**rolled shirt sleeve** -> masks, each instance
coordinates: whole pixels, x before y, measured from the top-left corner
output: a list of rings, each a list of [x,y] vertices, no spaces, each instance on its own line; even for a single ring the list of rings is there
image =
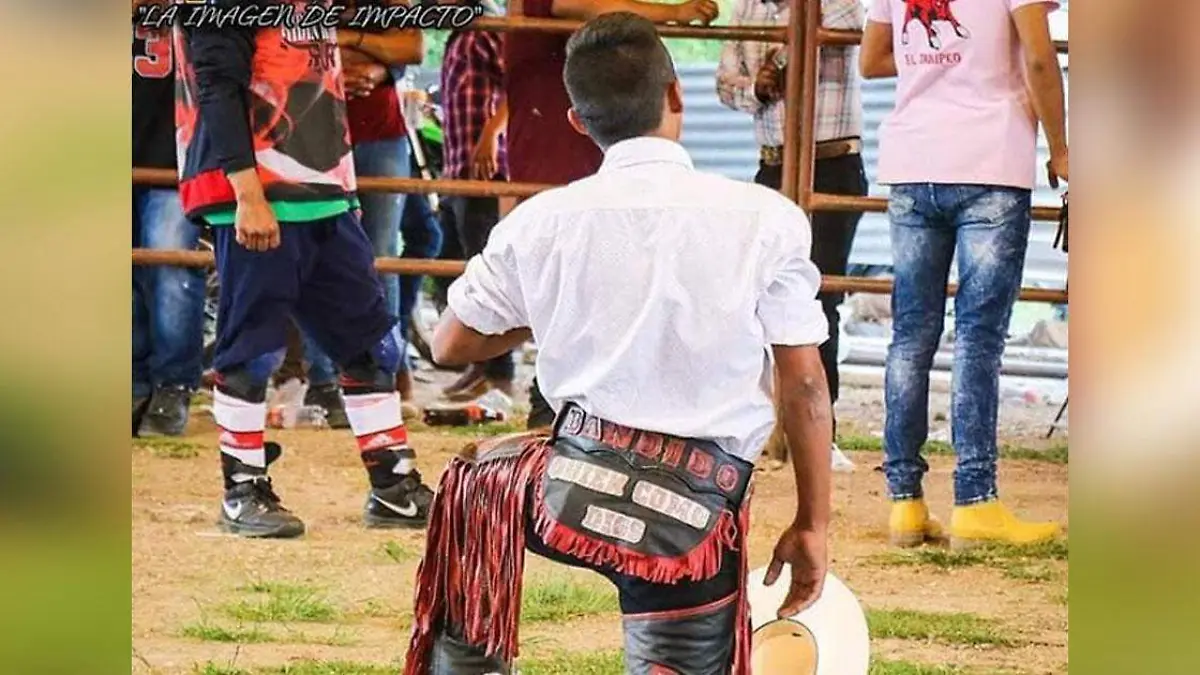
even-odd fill
[[[511,222],[502,222],[495,227],[484,250],[469,260],[464,273],[451,286],[448,292],[448,306],[462,323],[483,335],[497,335],[529,325],[514,252],[509,234],[512,230]]]
[[[767,344],[792,346],[817,345],[824,343],[829,337],[828,322],[817,296],[821,281],[821,273],[811,259],[811,227],[803,211],[787,202],[786,207],[780,209],[774,225],[775,237],[765,249],[766,261],[766,283],[757,303],[757,316],[762,325]]]

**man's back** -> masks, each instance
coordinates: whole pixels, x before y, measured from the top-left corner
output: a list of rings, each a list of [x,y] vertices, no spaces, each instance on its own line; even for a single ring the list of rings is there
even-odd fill
[[[715,439],[731,452],[753,461],[774,423],[767,346],[784,325],[799,344],[806,338],[823,341],[827,327],[820,305],[813,298],[820,274],[807,258],[812,235],[800,209],[769,189],[694,171],[684,149],[666,140],[641,138],[610,147],[600,173],[528,200],[493,232],[489,250],[502,256],[493,261],[516,270],[509,296],[524,299],[521,308],[539,346],[538,377],[547,398],[555,408],[570,400],[592,413],[622,424],[683,436],[700,436]],[[770,290],[781,274],[812,290],[804,302],[772,303]]]
[[[895,61],[899,76],[896,107],[881,129],[880,181],[886,183],[920,182],[997,185],[1032,189],[1035,179],[1036,122],[1022,72],[1021,48],[1011,14],[1018,7],[1046,0],[875,0],[869,19],[892,25]]]

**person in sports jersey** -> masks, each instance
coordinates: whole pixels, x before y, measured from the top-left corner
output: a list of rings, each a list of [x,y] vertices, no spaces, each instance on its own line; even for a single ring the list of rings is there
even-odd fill
[[[424,51],[422,34],[420,30],[392,28],[384,30],[364,27],[358,29],[340,28],[337,35],[343,66],[347,110],[356,174],[377,177],[410,177],[410,152],[406,128],[395,83],[404,67],[422,62]],[[397,257],[402,249],[401,224],[407,198],[403,193],[375,192],[361,195],[361,221],[377,257]],[[318,405],[325,409],[331,427],[344,429],[349,425],[335,365],[310,336],[306,336],[304,348],[309,386],[304,401],[306,405]],[[396,341],[402,343],[406,338],[400,278],[390,273],[383,277],[387,309],[401,320]],[[411,400],[412,380],[407,358],[402,358],[397,375],[397,388],[403,401]],[[358,0],[347,3],[353,11],[355,6],[401,4],[393,0]]]
[[[402,356],[379,278],[374,271],[372,247],[358,220],[355,176],[336,30],[327,28],[176,27],[178,94],[176,113],[183,205],[188,217],[204,219],[212,228],[221,291],[213,366],[217,372],[214,402],[225,487],[220,523],[226,530],[248,537],[294,537],[304,533],[304,523],[282,506],[266,470],[282,454],[279,444],[264,441],[265,397],[268,379],[283,358],[290,316],[340,365],[348,418],[371,484],[363,517],[369,527],[423,527],[432,495],[416,470],[395,386],[395,374]],[[237,0],[217,0],[221,7],[242,4]],[[301,9],[310,2],[291,0]]]
[[[133,379],[132,432],[136,436],[181,435],[186,429],[191,394],[200,384],[203,356],[204,277],[201,270],[169,267],[134,267],[132,297]],[[175,169],[174,108],[174,71],[170,31],[133,28],[132,77],[133,123],[133,166]],[[184,217],[177,190],[157,187],[133,186],[132,246],[136,248],[189,249],[196,247],[200,228]]]

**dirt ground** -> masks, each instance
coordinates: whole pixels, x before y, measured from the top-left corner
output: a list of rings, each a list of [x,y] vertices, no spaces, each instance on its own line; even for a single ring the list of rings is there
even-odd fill
[[[160,674],[212,672],[213,664],[252,671],[302,660],[397,664],[407,644],[413,578],[423,542],[421,533],[367,531],[359,523],[366,481],[348,434],[336,431],[292,430],[274,434],[286,451],[273,476],[286,505],[307,521],[308,535],[296,541],[247,541],[222,535],[214,525],[221,491],[214,426],[207,415],[196,413],[188,437],[179,442],[132,445],[133,672]],[[853,474],[835,474],[835,518],[831,567],[872,611],[904,610],[969,614],[988,623],[1001,646],[942,635],[922,639],[906,636],[873,639],[873,659],[962,666],[967,670],[896,670],[905,673],[993,673],[1054,674],[1067,672],[1067,565],[1064,554],[1018,566],[1001,561],[938,563],[936,559],[896,558],[886,543],[887,508],[878,452],[853,452],[858,468]],[[1067,523],[1067,465],[1035,460],[1002,460],[1001,496],[1024,516]],[[576,619],[530,623],[522,630],[522,657],[619,648],[619,614],[605,611]],[[755,567],[767,563],[775,537],[786,523],[794,497],[789,471],[759,473],[753,512],[751,559]],[[317,621],[256,621],[237,610],[262,598],[248,586],[301,585],[317,604]],[[1005,443],[1038,449],[1057,408],[1044,403],[1026,404],[1007,403],[1001,415]],[[882,426],[881,391],[871,388],[849,388],[837,408],[843,432],[869,436]],[[468,440],[464,435],[415,429],[411,435],[423,474],[435,478],[448,458]],[[934,456],[926,483],[927,496],[937,515],[949,519],[952,457]],[[591,575],[565,571],[531,556],[526,586],[559,579],[602,590]],[[934,396],[933,415],[945,415],[947,396]],[[218,635],[220,631],[250,631],[249,635]]]

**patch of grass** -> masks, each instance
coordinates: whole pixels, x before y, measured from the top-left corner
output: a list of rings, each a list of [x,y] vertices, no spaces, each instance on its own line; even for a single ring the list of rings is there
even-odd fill
[[[1004,567],[1004,576],[1008,578],[1016,580],[1037,583],[1051,581],[1055,576],[1054,571],[1043,565],[1026,565],[1017,563]]]
[[[151,438],[139,438],[134,440],[134,447],[148,451],[154,458],[165,459],[189,459],[199,457],[204,447],[197,443],[170,438],[158,437]]]
[[[868,675],[968,675],[969,671],[957,666],[923,664],[904,661],[895,661],[880,660],[871,662]]]
[[[241,627],[231,628],[209,623],[204,622],[185,626],[181,631],[181,636],[207,641],[245,644],[270,642],[275,641],[275,637],[269,633],[256,628],[245,628]]]
[[[999,448],[999,456],[1006,459],[1025,460],[1031,460],[1064,465],[1069,464],[1069,447],[1067,443],[1057,443],[1045,448],[1030,448],[1008,445],[1004,445]]]
[[[309,587],[290,584],[269,582],[259,582],[246,587],[246,590],[266,594],[267,598],[254,601],[243,601],[225,605],[222,610],[229,616],[237,620],[253,622],[327,622],[336,618],[338,614],[337,609]]]
[[[838,436],[836,440],[838,447],[845,451],[867,451],[882,452],[883,448],[882,439],[877,437],[862,435],[853,435],[847,434]]]
[[[249,671],[229,665],[220,665],[210,661],[203,664],[194,664],[193,669],[193,675],[252,675]]]
[[[528,622],[549,621],[562,621],[574,618],[620,611],[616,593],[610,588],[598,588],[594,586],[574,583],[566,580],[554,580],[533,585],[526,588],[522,598],[521,619]]]
[[[625,666],[623,653],[618,650],[580,653],[565,653],[537,659],[521,660],[518,665],[521,675],[625,675]]]
[[[524,423],[519,423],[515,421],[491,422],[476,425],[456,426],[447,426],[435,427],[440,431],[448,434],[460,436],[483,437],[498,436],[526,431]]]
[[[888,552],[872,556],[871,561],[883,566],[925,566],[943,570],[962,567],[983,566],[1000,569],[1007,578],[1030,582],[1043,582],[1052,580],[1056,574],[1054,568],[1042,563],[1046,561],[1065,561],[1068,557],[1068,544],[1066,540],[1056,540],[1026,547],[996,545],[984,546],[963,551],[953,551],[945,548],[927,547],[904,552]]]
[[[887,638],[930,641],[946,644],[1008,646],[1016,644],[1015,640],[1001,633],[999,624],[993,620],[966,613],[943,613],[908,610],[868,610],[867,617],[872,638]]]
[[[421,551],[410,545],[400,543],[393,540],[388,540],[381,546],[383,551],[390,559],[399,564],[403,564],[420,558]]]
[[[258,669],[254,675],[395,675],[402,670],[401,666],[395,663],[387,664],[378,664],[344,661],[305,660],[297,660],[281,666]]]
[[[1057,443],[1044,448],[1033,448],[1010,445],[1002,445],[998,451],[999,457],[1006,459],[1021,460],[1031,460],[1064,465],[1069,463],[1069,452],[1067,443]],[[837,437],[837,444],[841,450],[883,452],[883,439],[872,436],[853,434],[848,434]],[[944,441],[932,440],[926,442],[922,449],[923,454],[949,456],[955,454],[952,445]]]

